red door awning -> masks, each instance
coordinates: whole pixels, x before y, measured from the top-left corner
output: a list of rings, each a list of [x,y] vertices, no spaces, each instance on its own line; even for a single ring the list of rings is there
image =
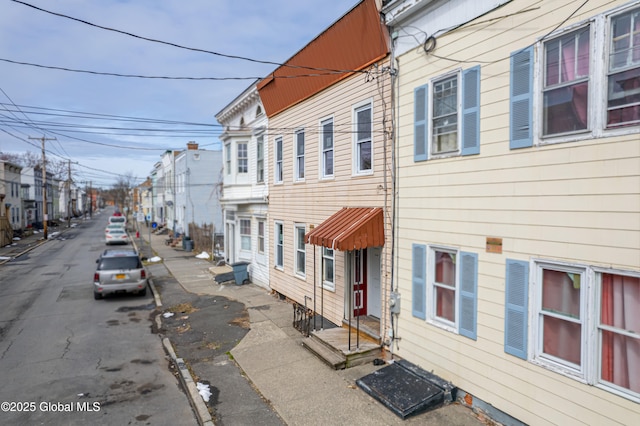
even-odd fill
[[[306,234],[305,238],[307,243],[342,251],[348,251],[373,247],[384,246],[384,224],[383,209],[379,207],[355,208],[344,207]]]

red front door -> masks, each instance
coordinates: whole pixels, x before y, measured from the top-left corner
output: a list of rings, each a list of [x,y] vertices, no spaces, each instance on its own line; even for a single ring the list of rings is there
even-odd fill
[[[353,290],[353,295],[352,299],[353,303],[353,316],[355,317],[363,315],[367,315],[367,278],[366,255],[366,249],[356,250],[355,249],[353,257],[353,275],[354,279]]]

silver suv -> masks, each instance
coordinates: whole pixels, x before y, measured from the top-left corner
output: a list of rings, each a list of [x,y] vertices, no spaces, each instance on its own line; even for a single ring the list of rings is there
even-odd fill
[[[94,276],[94,298],[97,300],[108,294],[115,293],[133,293],[142,296],[146,295],[148,274],[136,250],[132,249],[108,249],[96,260],[97,266]]]

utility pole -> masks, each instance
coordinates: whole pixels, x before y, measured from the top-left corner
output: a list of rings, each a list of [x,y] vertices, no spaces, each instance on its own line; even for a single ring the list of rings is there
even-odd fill
[[[69,158],[68,163],[68,170],[67,191],[67,208],[68,224],[68,228],[72,227],[71,226],[71,172],[71,161]]]
[[[46,156],[45,158],[45,141],[50,140],[56,140],[56,138],[47,138],[43,135],[41,138],[29,137],[29,139],[39,140],[41,141],[42,157],[42,164],[43,186],[43,225],[44,239],[47,240],[48,238],[48,227],[47,229],[48,222],[47,193]]]

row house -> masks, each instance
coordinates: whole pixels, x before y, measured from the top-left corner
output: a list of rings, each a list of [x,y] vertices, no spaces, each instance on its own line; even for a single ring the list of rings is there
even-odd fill
[[[189,236],[189,225],[200,227],[211,224],[216,229],[220,229],[222,213],[220,206],[217,181],[218,183],[222,166],[222,152],[200,149],[198,144],[194,142],[188,142],[187,149],[178,153],[175,158],[175,204],[176,228],[179,232]]]
[[[302,307],[313,311],[340,329],[359,326],[379,342],[388,326],[387,297],[390,283],[392,190],[390,175],[391,156],[389,134],[391,119],[389,53],[389,38],[375,0],[363,0],[258,84],[257,88],[268,120],[267,161],[269,165],[267,234],[273,238],[268,256],[270,288]],[[317,323],[317,329],[325,326]]]
[[[224,127],[220,138],[222,142],[224,159],[221,196],[220,200],[223,212],[224,254],[225,261],[230,264],[245,262],[252,282],[264,288],[268,288],[271,265],[269,261],[271,235],[268,231],[267,210],[269,195],[270,170],[268,161],[269,143],[267,128],[268,121],[255,84],[254,83],[217,114],[216,119]]]
[[[47,221],[59,219],[60,215],[59,188],[59,180],[54,178],[52,173],[46,172],[46,197],[44,196],[43,186],[45,182],[41,166],[36,166],[23,168],[21,174],[21,183],[23,190],[23,198],[24,204],[23,215],[25,227],[41,227],[45,219],[44,215],[45,211],[44,202],[46,198],[47,207],[46,205]]]
[[[22,167],[0,159],[0,216],[6,217],[10,228],[16,230],[23,228],[23,215],[24,207],[22,203],[21,188],[21,175]]]
[[[607,0],[471,1],[387,0],[382,10],[392,33],[398,91],[393,100],[396,111],[398,198],[395,284],[403,300],[393,328],[393,353],[457,385],[466,401],[508,424],[605,424],[636,425],[640,418],[640,2]]]

